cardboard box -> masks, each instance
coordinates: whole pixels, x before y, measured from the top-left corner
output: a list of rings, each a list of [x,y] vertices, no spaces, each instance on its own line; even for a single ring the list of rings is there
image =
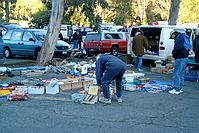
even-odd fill
[[[161,67],[162,65],[162,61],[161,60],[157,60],[156,62],[155,60],[156,67]]]
[[[98,102],[99,96],[98,98],[99,91],[99,87],[96,85],[93,85],[89,86],[89,89],[88,94],[86,94],[82,102],[82,104],[94,104]]]
[[[151,72],[159,73],[163,73],[163,69],[162,68],[152,67],[150,69]]]
[[[70,83],[59,82],[61,81],[58,82],[60,89],[60,91],[63,91],[72,90],[72,84]]]
[[[74,90],[83,88],[85,85],[91,85],[94,83],[92,82],[94,81],[90,80],[85,79],[85,80],[81,78],[75,78],[73,79],[63,79],[58,81],[58,83],[60,86],[61,91]]]
[[[83,81],[75,81],[71,83],[71,87],[72,91],[74,89],[79,89],[83,88]]]

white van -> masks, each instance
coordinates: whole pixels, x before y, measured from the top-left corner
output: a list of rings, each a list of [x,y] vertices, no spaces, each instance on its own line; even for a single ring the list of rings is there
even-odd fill
[[[136,31],[139,29],[143,31],[145,36],[147,37],[149,45],[149,48],[146,52],[145,50],[145,54],[143,57],[144,59],[157,60],[163,60],[163,61],[167,60],[167,57],[172,55],[173,45],[174,47],[174,41],[173,39],[169,39],[170,37],[170,33],[172,30],[176,30],[181,32],[185,32],[187,30],[183,27],[179,26],[172,26],[166,25],[168,26],[160,25],[147,25],[145,26],[141,25],[143,26],[133,27],[130,32],[130,38],[132,39],[129,39],[128,46],[127,51],[128,49],[128,54],[132,56],[132,57],[136,57],[135,56],[132,51],[132,40],[135,35]]]

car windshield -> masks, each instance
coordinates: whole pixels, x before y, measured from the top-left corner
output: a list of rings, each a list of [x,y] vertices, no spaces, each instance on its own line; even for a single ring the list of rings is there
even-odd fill
[[[43,41],[44,41],[47,31],[43,30],[44,31],[32,31],[35,35],[37,37]]]

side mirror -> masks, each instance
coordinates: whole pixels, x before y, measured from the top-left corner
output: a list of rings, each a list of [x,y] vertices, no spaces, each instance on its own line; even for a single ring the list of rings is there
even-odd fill
[[[29,42],[30,41],[36,42],[35,41],[33,38],[29,38]]]

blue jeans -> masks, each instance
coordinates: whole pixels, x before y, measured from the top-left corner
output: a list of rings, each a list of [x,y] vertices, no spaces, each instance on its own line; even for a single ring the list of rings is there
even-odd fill
[[[73,40],[73,49],[74,49],[78,48],[78,44],[77,40]]]
[[[182,89],[183,89],[184,83],[184,75],[187,64],[187,60],[189,59],[185,58],[179,58],[181,59],[176,59],[175,61],[174,68],[175,66],[174,71],[174,86],[176,91],[178,91]]]
[[[114,69],[114,72],[109,70],[106,70],[103,75],[101,80],[102,84],[102,88],[104,97],[108,99],[110,98],[110,91],[109,86],[112,80],[116,80],[116,93],[117,97],[121,97],[122,95],[122,79],[124,72],[125,74],[125,69],[122,69],[118,70],[115,71]]]
[[[142,59],[143,61],[143,56],[138,56],[140,57],[137,56],[135,60],[135,65],[136,69],[141,69],[142,67],[142,61],[143,63]]]

